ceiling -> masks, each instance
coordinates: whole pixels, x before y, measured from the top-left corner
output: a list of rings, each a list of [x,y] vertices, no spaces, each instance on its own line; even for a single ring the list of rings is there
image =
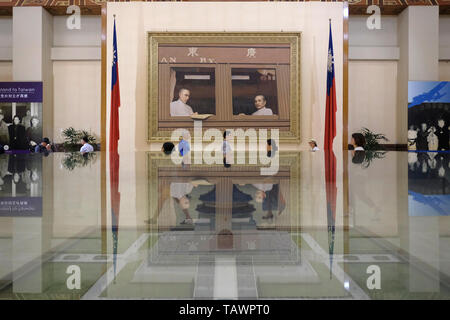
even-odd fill
[[[44,6],[52,15],[67,15],[66,10],[69,5],[79,5],[82,15],[101,15],[101,5],[106,2],[128,2],[131,0],[2,0],[0,3],[0,16],[12,16],[12,7],[17,6]],[[371,5],[379,5],[382,14],[387,15],[397,15],[409,5],[439,5],[440,9],[440,14],[450,14],[450,0],[349,0],[349,15],[365,15],[368,7]],[[218,0],[183,0],[186,1],[216,1]],[[134,0],[135,1],[146,1],[151,2],[152,0]],[[255,0],[243,0],[246,1],[257,1]],[[152,1],[162,1],[160,0],[154,0]]]

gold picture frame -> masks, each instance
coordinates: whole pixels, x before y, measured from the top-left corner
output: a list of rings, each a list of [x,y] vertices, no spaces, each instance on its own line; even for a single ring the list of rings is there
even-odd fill
[[[148,134],[147,141],[150,143],[159,143],[171,140],[171,132],[167,130],[159,130],[158,123],[159,86],[158,79],[158,49],[160,44],[244,44],[248,43],[257,44],[290,44],[290,81],[289,130],[280,130],[280,143],[300,143],[300,112],[301,108],[300,89],[300,32],[148,32],[148,129]]]

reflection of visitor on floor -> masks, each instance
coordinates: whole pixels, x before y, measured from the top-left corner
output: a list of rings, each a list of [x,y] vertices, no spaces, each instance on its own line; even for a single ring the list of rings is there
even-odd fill
[[[360,164],[364,162],[365,158],[365,151],[357,151],[353,150],[352,153],[352,163],[356,164]]]
[[[257,190],[255,194],[255,198],[254,200],[258,203],[262,203],[262,207],[263,211],[268,211],[268,213],[261,218],[265,219],[273,219],[273,211],[279,210],[277,215],[281,215],[284,210],[286,206],[286,202],[280,190],[280,184],[252,184]]]
[[[170,195],[170,184],[164,184],[163,186],[158,188],[158,208],[155,212],[153,216],[149,217],[149,220],[144,221],[150,224],[154,224],[158,221],[158,226],[163,227],[172,227],[176,225],[176,216],[174,206],[174,202]]]
[[[192,192],[193,188],[199,186],[192,182],[181,183],[177,182],[170,184],[170,195],[173,199],[180,207],[185,215],[185,219],[180,224],[193,224],[192,218],[189,213],[190,202],[189,195]]]

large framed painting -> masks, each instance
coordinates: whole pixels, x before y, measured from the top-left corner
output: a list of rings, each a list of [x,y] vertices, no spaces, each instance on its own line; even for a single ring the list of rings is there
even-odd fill
[[[215,128],[221,129],[249,128],[280,129],[280,140],[299,141],[300,87],[300,33],[185,33],[149,32],[148,37],[149,59],[148,104],[149,114],[148,137],[149,142],[170,141],[171,131],[178,128],[194,129],[194,120],[202,121],[202,129]]]

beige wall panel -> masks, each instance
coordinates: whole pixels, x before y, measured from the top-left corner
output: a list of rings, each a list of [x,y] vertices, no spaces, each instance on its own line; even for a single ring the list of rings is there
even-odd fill
[[[349,138],[353,132],[359,132],[362,127],[366,127],[375,132],[380,133],[384,133],[390,141],[387,143],[401,143],[397,136],[397,121],[396,117],[397,91],[397,61],[350,61],[349,66]]]
[[[57,61],[53,62],[54,86],[54,135],[52,138],[57,142],[62,142],[61,131],[71,126],[77,129],[84,129],[91,132],[99,139],[100,133],[100,61]]]
[[[450,61],[440,61],[439,64],[439,81],[450,81]]]

